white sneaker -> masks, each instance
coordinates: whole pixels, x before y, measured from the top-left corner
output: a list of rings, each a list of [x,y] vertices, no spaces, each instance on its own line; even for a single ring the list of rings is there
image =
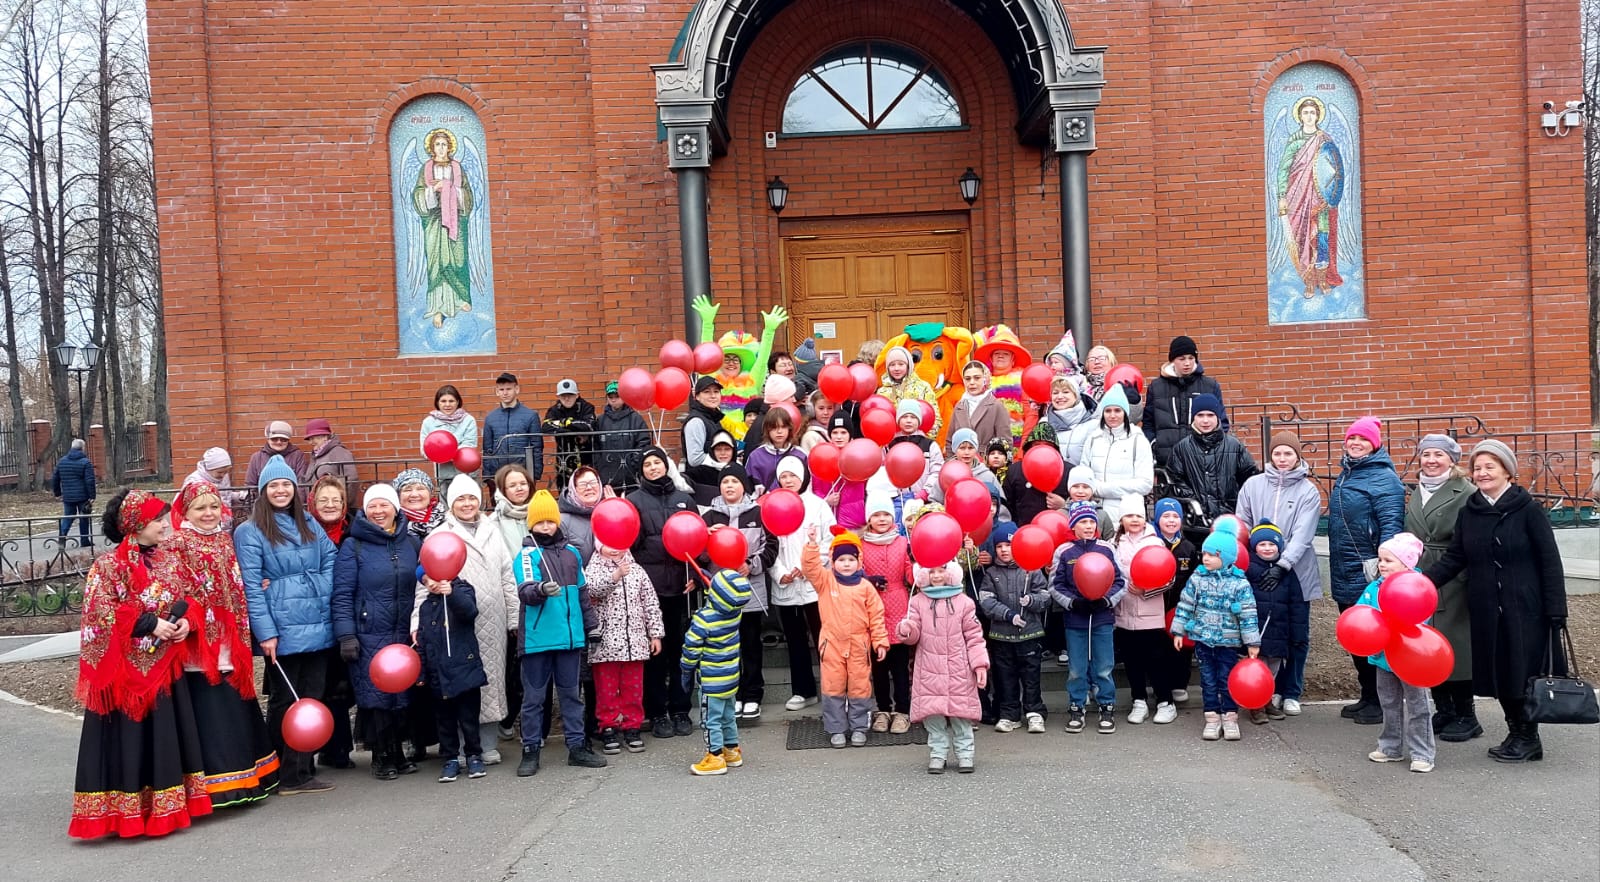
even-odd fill
[[[995,731],[1001,733],[1009,733],[1013,731],[1017,728],[1017,724],[1009,719],[999,719],[994,727]]]
[[[1403,762],[1403,756],[1387,754],[1380,749],[1372,751],[1368,755],[1368,759],[1373,762],[1378,763],[1382,763]]]
[[[1131,724],[1141,724],[1147,720],[1149,713],[1147,702],[1142,700],[1134,700],[1126,721]]]
[[[746,702],[743,706],[743,715],[746,720],[758,720],[761,716],[761,705],[757,702]]]
[[[1176,703],[1184,703],[1188,701],[1189,697],[1189,691],[1185,688],[1172,690],[1172,700]]]
[[[1283,699],[1282,709],[1285,715],[1292,716],[1296,716],[1300,715],[1302,711],[1301,702],[1297,699]]]
[[[1043,716],[1038,713],[1029,713],[1025,715],[1027,728],[1027,732],[1031,734],[1041,734],[1045,733],[1045,722]]]
[[[1412,760],[1409,768],[1411,772],[1418,773],[1426,773],[1431,772],[1434,768],[1434,764],[1430,762],[1422,760]]]
[[[1065,650],[1058,654],[1058,662],[1064,665],[1069,663],[1069,655]]]
[[[817,697],[806,697],[794,695],[786,702],[785,706],[788,711],[798,711],[818,703]]]
[[[1176,706],[1170,702],[1162,702],[1158,704],[1153,720],[1155,724],[1166,724],[1174,722],[1176,720],[1178,713]]]
[[[496,765],[502,763],[502,756],[498,749],[485,750],[482,756],[482,759],[485,765]]]

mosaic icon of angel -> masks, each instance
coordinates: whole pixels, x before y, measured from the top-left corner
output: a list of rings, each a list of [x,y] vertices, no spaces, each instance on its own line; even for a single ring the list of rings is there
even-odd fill
[[[396,189],[410,186],[410,193],[397,192],[397,198],[410,203],[416,223],[406,223],[402,234],[409,238],[403,282],[410,290],[425,292],[424,318],[438,329],[459,313],[471,313],[474,287],[485,291],[489,282],[488,235],[473,235],[474,227],[487,228],[487,177],[483,153],[471,139],[444,128],[435,128],[419,142],[414,138],[405,146],[403,167]]]

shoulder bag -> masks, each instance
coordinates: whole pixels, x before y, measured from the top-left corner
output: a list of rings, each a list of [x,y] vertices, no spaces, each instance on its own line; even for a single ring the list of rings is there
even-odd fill
[[[1600,704],[1597,700],[1594,686],[1582,679],[1575,667],[1575,655],[1572,651],[1570,632],[1564,624],[1558,629],[1552,629],[1545,659],[1544,672],[1529,679],[1525,691],[1525,713],[1527,722],[1559,724],[1600,724]]]

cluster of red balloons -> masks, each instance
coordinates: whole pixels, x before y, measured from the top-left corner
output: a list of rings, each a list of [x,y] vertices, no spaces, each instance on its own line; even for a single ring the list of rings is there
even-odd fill
[[[1362,605],[1352,607],[1339,616],[1336,632],[1340,645],[1355,655],[1372,655],[1383,652],[1393,673],[1406,683],[1421,687],[1432,687],[1446,681],[1454,667],[1454,651],[1447,638],[1436,629],[1424,623],[1437,609],[1437,589],[1427,577],[1415,571],[1406,571],[1385,577],[1378,588],[1378,608]]]
[[[848,365],[830,364],[823,367],[818,376],[818,387],[829,401],[836,403],[848,401],[865,402],[876,393],[879,382],[876,372],[871,366],[863,363]]]
[[[423,440],[422,447],[423,454],[430,462],[440,465],[452,462],[459,471],[466,473],[476,472],[482,465],[481,451],[475,447],[461,447],[453,434],[442,428],[429,433]]]
[[[646,411],[655,406],[669,411],[683,405],[692,393],[692,373],[709,374],[719,369],[723,360],[723,353],[719,344],[708,342],[692,348],[682,340],[671,340],[661,346],[659,353],[660,371],[653,375],[641,366],[625,369],[618,378],[618,395],[630,406],[639,411]]]

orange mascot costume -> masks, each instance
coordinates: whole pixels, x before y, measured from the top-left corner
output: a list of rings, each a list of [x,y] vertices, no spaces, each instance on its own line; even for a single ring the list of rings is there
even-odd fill
[[[974,346],[974,335],[967,329],[935,322],[906,325],[905,332],[886,341],[875,365],[877,372],[883,373],[886,354],[897,345],[912,352],[915,373],[933,388],[938,401],[939,429],[937,440],[941,447],[945,444],[951,413],[964,394],[961,373],[964,366],[971,360]]]

